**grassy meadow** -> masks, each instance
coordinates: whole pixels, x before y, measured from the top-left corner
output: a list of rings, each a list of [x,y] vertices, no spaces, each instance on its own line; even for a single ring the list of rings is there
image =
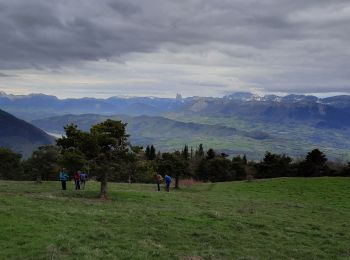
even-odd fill
[[[68,183],[68,191],[61,191],[59,182],[47,182],[41,183],[0,181],[0,259],[202,259],[350,259],[350,178],[283,178],[248,182],[205,184],[183,187],[180,191],[156,192],[156,185],[130,184],[109,184],[110,199],[104,201],[97,198],[100,183],[88,182],[85,190],[73,191],[73,183]]]

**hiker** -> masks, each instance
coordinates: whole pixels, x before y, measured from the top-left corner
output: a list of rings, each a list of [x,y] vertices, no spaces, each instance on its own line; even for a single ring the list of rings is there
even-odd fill
[[[64,167],[59,174],[59,180],[61,181],[62,189],[62,190],[66,190],[66,182],[68,181],[69,177],[67,173],[66,174],[66,170]]]
[[[80,171],[78,171],[74,174],[73,178],[75,182],[75,188],[76,190],[80,190]]]
[[[80,183],[83,190],[85,189],[85,184],[87,180],[87,176],[88,177],[86,173],[82,172],[80,172]]]
[[[160,191],[160,185],[163,180],[162,174],[161,176],[159,173],[156,175],[156,179],[158,191]]]
[[[168,193],[170,190],[170,186],[172,179],[169,175],[165,175],[166,190]]]

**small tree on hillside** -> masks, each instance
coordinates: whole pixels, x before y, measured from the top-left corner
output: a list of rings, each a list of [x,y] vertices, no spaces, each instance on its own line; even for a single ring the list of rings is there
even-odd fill
[[[180,152],[177,151],[173,153],[164,153],[162,154],[162,158],[163,159],[158,162],[158,171],[169,175],[174,177],[175,181],[175,187],[176,189],[180,188],[179,185],[179,180],[181,176],[185,176],[189,175],[188,170],[188,165],[189,167],[188,161],[184,160],[184,159]]]
[[[329,171],[329,169],[326,164],[327,160],[326,155],[318,149],[315,149],[310,152],[306,156],[305,160],[300,163],[298,169],[300,177],[301,176],[309,177],[322,176],[327,175]]]
[[[290,176],[291,174],[291,164],[292,160],[289,156],[283,155],[273,154],[269,152],[266,152],[264,158],[260,163],[256,164],[256,170],[257,168],[256,177],[259,178],[274,178],[279,177]]]
[[[324,165],[327,161],[326,155],[318,149],[315,149],[313,150],[307,154],[306,158],[306,162],[320,165]]]
[[[63,156],[67,153],[74,153],[80,156],[94,167],[95,172],[98,173],[101,184],[100,197],[105,198],[107,197],[107,187],[108,175],[115,173],[115,171],[120,161],[126,158],[127,148],[127,140],[128,136],[125,130],[126,124],[121,122],[108,119],[102,123],[92,126],[89,132],[84,132],[78,129],[76,125],[69,125],[65,127],[66,136],[57,140],[57,145],[62,148]]]

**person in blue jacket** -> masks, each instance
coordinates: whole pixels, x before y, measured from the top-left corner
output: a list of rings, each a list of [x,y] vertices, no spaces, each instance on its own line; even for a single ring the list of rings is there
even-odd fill
[[[80,171],[80,185],[83,190],[85,189],[85,184],[87,180],[88,177],[86,173]]]
[[[170,186],[172,179],[169,175],[165,175],[166,190],[168,193],[170,190]]]
[[[62,189],[62,190],[66,190],[66,183],[69,179],[69,177],[67,173],[65,168],[63,168],[59,175],[59,180],[61,181]]]

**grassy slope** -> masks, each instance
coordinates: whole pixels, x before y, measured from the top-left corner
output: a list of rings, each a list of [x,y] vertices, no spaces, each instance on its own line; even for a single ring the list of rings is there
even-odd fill
[[[67,258],[92,259],[105,259],[109,258],[126,259],[162,258],[167,259],[189,259],[194,256],[218,259],[275,259],[288,258],[311,259],[350,259],[350,178],[329,178],[303,179],[280,179],[246,182],[207,184],[185,188],[178,192],[154,192],[155,185],[123,184],[110,184],[110,201],[101,201],[95,198],[98,193],[98,183],[89,182],[85,191],[74,192],[71,182],[67,192],[60,191],[58,182],[35,184],[27,182],[0,182],[0,259],[10,258],[21,259],[63,259]]]

